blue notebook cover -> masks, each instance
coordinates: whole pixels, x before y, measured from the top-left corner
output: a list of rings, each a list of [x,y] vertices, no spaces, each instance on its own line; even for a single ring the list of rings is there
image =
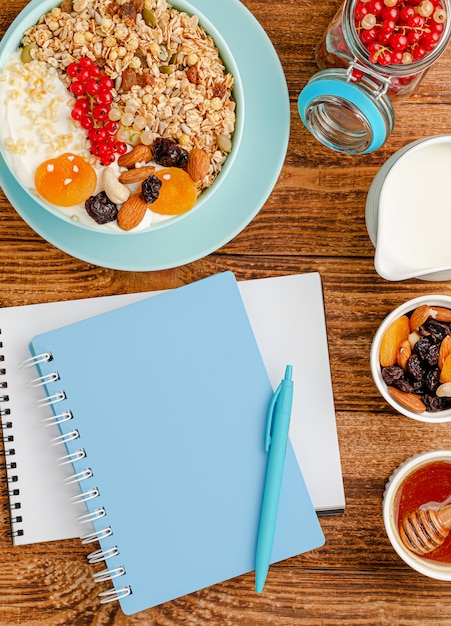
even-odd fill
[[[103,587],[102,601],[119,600],[124,614],[131,614],[254,570],[256,541],[267,458],[264,449],[266,413],[273,391],[233,274],[226,272],[35,337],[29,346],[33,355],[51,353],[52,361],[38,363],[39,374],[45,377],[56,371],[59,380],[44,379],[47,396],[56,402],[39,409],[44,418],[51,409],[57,415],[73,416],[60,424],[62,456],[73,455],[73,467],[88,511],[80,520],[81,536],[86,530],[82,527],[92,522],[99,537],[100,548],[89,555],[99,583],[110,579],[115,588]],[[292,448],[288,446],[272,562],[279,561],[323,545],[324,537]]]

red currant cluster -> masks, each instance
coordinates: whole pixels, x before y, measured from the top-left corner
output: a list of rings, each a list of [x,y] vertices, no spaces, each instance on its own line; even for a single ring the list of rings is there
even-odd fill
[[[79,122],[80,126],[87,131],[92,154],[98,158],[103,165],[108,165],[114,162],[117,155],[124,154],[127,150],[127,145],[123,142],[117,140],[116,135],[119,128],[118,122],[108,119],[113,99],[112,91],[114,84],[111,78],[101,74],[100,68],[89,58],[85,57],[80,59],[78,63],[73,62],[67,66],[67,74],[72,79],[70,90],[76,99],[71,114],[72,118]]]
[[[369,53],[369,61],[384,66],[392,64],[407,64],[424,58],[429,52],[433,50],[441,38],[447,17],[446,11],[442,5],[442,0],[360,0],[355,4],[354,17],[355,26],[361,40]]]

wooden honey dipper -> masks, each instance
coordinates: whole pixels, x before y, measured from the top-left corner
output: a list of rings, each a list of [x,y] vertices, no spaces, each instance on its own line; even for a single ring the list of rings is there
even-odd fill
[[[442,545],[449,533],[451,526],[451,503],[438,510],[432,508],[424,509],[418,509],[404,518],[400,527],[400,536],[405,547],[411,551],[419,555],[427,554]]]

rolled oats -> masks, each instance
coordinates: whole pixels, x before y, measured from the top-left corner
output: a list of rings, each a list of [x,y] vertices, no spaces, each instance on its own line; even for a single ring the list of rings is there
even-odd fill
[[[145,117],[147,124],[144,130],[178,141],[185,149],[202,148],[210,155],[212,166],[211,174],[202,182],[203,188],[211,185],[227,156],[218,143],[218,137],[232,139],[235,127],[235,103],[232,96],[233,77],[225,68],[213,40],[199,25],[198,17],[188,15],[175,9],[165,0],[88,0],[73,0],[72,4],[66,1],[59,7],[42,16],[38,23],[25,32],[22,45],[37,44],[33,57],[47,62],[56,67],[63,82],[69,87],[69,79],[65,71],[68,65],[84,56],[92,58],[115,83],[113,106],[123,111],[132,101],[136,108],[136,117]],[[142,4],[152,14],[151,27],[141,15]],[[137,84],[132,87],[129,80],[124,82],[124,72],[134,72]]]

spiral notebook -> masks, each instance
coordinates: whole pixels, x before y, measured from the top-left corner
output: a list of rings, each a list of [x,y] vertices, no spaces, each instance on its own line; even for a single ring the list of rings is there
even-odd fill
[[[94,575],[99,582],[112,581],[113,588],[100,592],[102,603],[118,599],[125,614],[131,614],[252,570],[266,464],[264,445],[265,416],[273,390],[235,279],[229,271],[32,338],[31,351],[39,372],[33,384],[42,384],[47,393],[38,404],[43,414],[51,407],[61,433],[52,443],[62,448],[61,463],[72,462],[72,480],[81,488],[73,503],[87,507],[77,522],[94,526],[83,538],[101,545],[88,556],[90,563],[103,565]],[[322,545],[325,539],[292,448],[289,443],[272,561],[279,561]]]

